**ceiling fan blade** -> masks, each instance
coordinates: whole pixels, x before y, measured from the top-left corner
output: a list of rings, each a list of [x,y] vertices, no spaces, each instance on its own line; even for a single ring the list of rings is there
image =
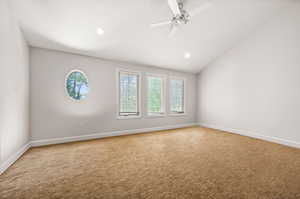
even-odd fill
[[[211,2],[207,2],[203,4],[197,8],[193,10],[189,11],[189,13],[191,17],[196,16],[196,15],[201,13],[203,11],[211,7],[212,5],[212,3]]]
[[[168,3],[170,8],[173,13],[174,17],[175,16],[181,15],[181,14],[177,0],[168,0]]]
[[[169,34],[169,38],[170,37],[174,36],[178,29],[178,26],[177,25],[173,25]]]
[[[173,22],[171,21],[163,21],[165,22],[160,22],[151,24],[150,27],[152,28],[164,26],[169,25]]]

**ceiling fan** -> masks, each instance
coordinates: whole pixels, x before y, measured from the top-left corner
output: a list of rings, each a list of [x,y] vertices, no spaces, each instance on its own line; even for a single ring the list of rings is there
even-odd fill
[[[183,0],[168,0],[168,4],[173,14],[173,16],[171,20],[155,23],[151,24],[150,27],[153,28],[164,26],[171,25],[171,30],[169,35],[171,36],[175,33],[178,28],[179,25],[183,24],[187,24],[191,19],[193,17],[198,14],[202,11],[210,7],[212,4],[211,2],[207,2],[202,5],[201,6],[190,11],[189,12],[184,9],[184,5]]]

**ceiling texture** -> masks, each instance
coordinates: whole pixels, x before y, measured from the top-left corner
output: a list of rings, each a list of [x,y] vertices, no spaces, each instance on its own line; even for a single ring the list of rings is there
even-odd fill
[[[107,59],[154,66],[188,72],[197,73],[205,66],[216,59],[265,23],[281,13],[292,1],[288,0],[183,0],[186,11],[192,10],[209,1],[212,5],[193,18],[189,23],[181,25],[174,35],[169,36],[170,27],[151,28],[149,24],[172,19],[172,13],[166,0],[57,0],[12,0],[12,8],[28,42],[32,46],[91,56]],[[104,31],[104,35],[98,35],[97,30],[100,26]],[[183,57],[186,51],[192,55],[188,60]]]

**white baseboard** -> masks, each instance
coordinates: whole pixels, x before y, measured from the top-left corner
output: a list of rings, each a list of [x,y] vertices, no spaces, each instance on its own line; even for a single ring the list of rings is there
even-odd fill
[[[31,147],[42,146],[47,145],[64,143],[78,141],[88,140],[100,138],[111,137],[115,136],[135,134],[164,130],[180,128],[195,126],[197,125],[209,128],[216,129],[233,133],[241,135],[255,138],[288,146],[298,148],[300,149],[300,143],[279,138],[267,136],[257,133],[241,130],[230,128],[222,127],[205,123],[191,123],[175,125],[171,125],[167,126],[150,128],[138,129],[118,131],[107,132],[103,133],[98,133],[80,136],[69,137],[49,139],[39,140],[35,140],[30,142],[25,145],[14,154],[10,158],[0,165],[0,175],[7,169],[27,151]]]
[[[36,140],[31,141],[31,145],[32,147],[49,145],[54,144],[66,143],[68,142],[81,141],[95,139],[109,137],[124,135],[137,134],[141,133],[157,131],[164,130],[180,128],[186,127],[195,126],[198,124],[196,123],[188,123],[186,124],[172,125],[160,127],[148,128],[138,129],[128,130],[114,131],[110,132],[98,133],[86,135],[69,137],[57,138],[50,139]]]
[[[276,137],[267,136],[260,134],[262,133],[253,132],[242,130],[230,128],[218,126],[219,125],[215,125],[199,122],[198,125],[201,126],[214,129],[220,130],[237,134],[250,137],[259,139],[271,142],[288,146],[300,149],[300,143]]]
[[[196,123],[186,123],[188,124],[171,125],[167,126],[150,128],[138,129],[129,130],[117,131],[101,133],[92,134],[79,136],[70,137],[58,138],[39,140],[35,140],[30,142],[25,145],[14,154],[7,160],[3,163],[0,166],[0,175],[6,170],[31,147],[34,147],[47,145],[64,143],[78,141],[88,140],[100,138],[110,137],[124,135],[137,134],[141,133],[157,131],[164,130],[181,128],[186,127],[196,126],[198,124]]]
[[[31,143],[29,142],[26,144],[15,153],[8,159],[3,163],[0,166],[0,175],[7,169],[17,160],[31,147]]]

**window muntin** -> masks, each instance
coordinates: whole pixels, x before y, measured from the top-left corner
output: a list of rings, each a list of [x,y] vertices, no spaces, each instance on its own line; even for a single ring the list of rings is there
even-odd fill
[[[89,91],[88,80],[86,76],[82,71],[74,70],[75,71],[71,71],[67,76],[66,83],[66,89],[68,94],[72,99],[79,100],[84,99],[87,95]]]
[[[157,76],[147,75],[147,114],[150,115],[163,115],[165,111],[164,96],[164,78],[162,77]]]
[[[185,112],[185,90],[185,83],[184,79],[170,79],[170,113],[173,114],[184,114]]]
[[[139,97],[140,93],[139,89],[140,79],[140,75],[139,73],[123,71],[119,71],[118,75],[119,93],[119,117],[139,116],[140,115],[139,108]]]

